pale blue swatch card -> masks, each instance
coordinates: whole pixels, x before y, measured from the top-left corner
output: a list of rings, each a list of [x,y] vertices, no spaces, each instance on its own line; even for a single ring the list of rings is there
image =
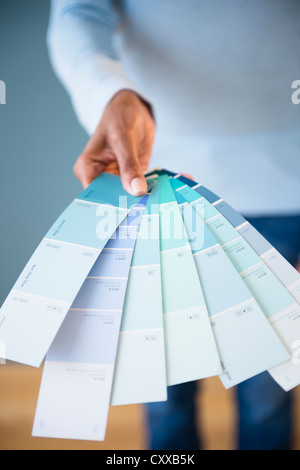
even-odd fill
[[[123,307],[131,261],[139,225],[148,197],[145,196],[118,228],[110,241],[106,245],[86,279],[47,354],[33,429],[33,436],[100,441],[104,440],[113,381]]]
[[[40,366],[52,342],[83,283],[102,250],[116,229],[128,214],[131,207],[137,204],[140,199],[128,195],[123,188],[119,177],[104,172],[76,199],[69,206],[53,225],[32,256],[9,294],[0,311],[0,342],[5,345],[6,359],[37,367]]]

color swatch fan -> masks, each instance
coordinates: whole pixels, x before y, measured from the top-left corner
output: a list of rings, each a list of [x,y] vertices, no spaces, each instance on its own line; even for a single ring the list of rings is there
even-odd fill
[[[167,386],[206,378],[218,375],[226,389],[267,371],[284,390],[288,391],[300,384],[300,361],[298,356],[300,335],[300,274],[239,214],[222,199],[203,186],[183,176],[161,169],[148,173],[149,193],[136,199],[125,192],[119,177],[105,173],[98,177],[64,212],[53,225],[29,261],[0,310],[0,342],[5,345],[6,359],[37,367],[46,359],[33,429],[33,436],[100,441],[105,439],[109,406],[167,401]]]

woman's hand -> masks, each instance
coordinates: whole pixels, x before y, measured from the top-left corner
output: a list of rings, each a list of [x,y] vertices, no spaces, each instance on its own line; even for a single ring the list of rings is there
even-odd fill
[[[124,188],[128,192],[136,197],[147,192],[147,184],[143,173],[147,170],[154,140],[155,130],[155,123],[149,108],[135,92],[128,90],[122,90],[114,96],[108,105],[95,132],[88,142],[83,152],[79,157],[74,167],[74,173],[85,188],[98,176],[104,171],[120,174]]]

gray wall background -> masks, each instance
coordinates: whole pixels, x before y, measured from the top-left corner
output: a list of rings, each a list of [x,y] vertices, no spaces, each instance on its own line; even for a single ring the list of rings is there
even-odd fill
[[[73,174],[73,164],[85,145],[87,136],[77,122],[68,96],[51,69],[45,41],[49,12],[50,0],[0,0],[0,80],[5,80],[7,92],[7,105],[0,105],[0,289],[0,307],[36,247],[57,217],[81,190],[81,186]]]

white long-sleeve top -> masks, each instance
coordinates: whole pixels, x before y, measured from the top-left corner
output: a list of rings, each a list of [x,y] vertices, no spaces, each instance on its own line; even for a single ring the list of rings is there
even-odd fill
[[[48,43],[53,66],[69,93],[79,120],[89,135],[93,133],[108,102],[120,89],[133,89],[152,104],[157,124],[157,132],[151,165],[193,174],[195,179],[209,187],[247,216],[300,214],[300,106],[292,103],[292,83],[300,79],[300,2],[296,0],[53,0],[48,35]]]

